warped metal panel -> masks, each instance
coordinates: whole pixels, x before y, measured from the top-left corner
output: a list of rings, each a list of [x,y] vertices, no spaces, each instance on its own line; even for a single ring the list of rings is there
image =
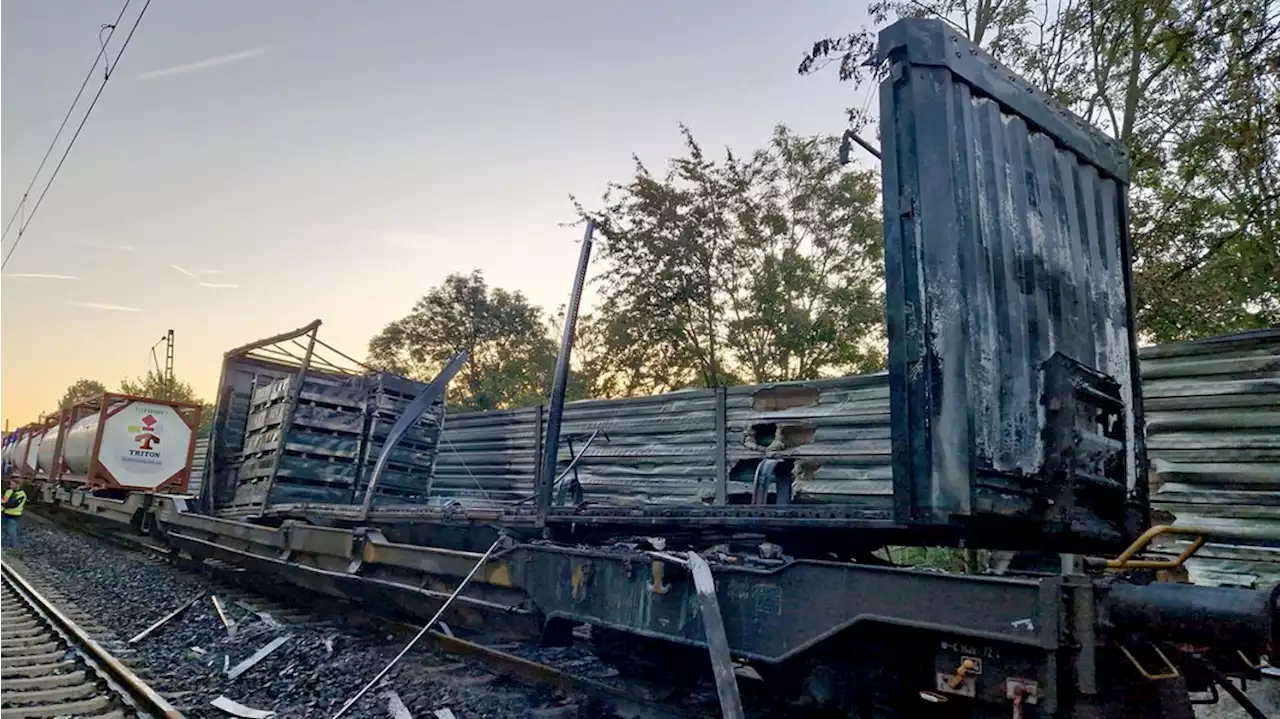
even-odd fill
[[[1280,580],[1280,329],[1275,328],[1142,349],[1141,355],[1148,444],[1152,467],[1152,504],[1156,521],[1211,529],[1219,539],[1201,551],[1187,564],[1192,581],[1205,584],[1259,586]]]
[[[681,391],[652,397],[574,402],[566,405],[557,472],[564,473],[571,458],[569,440],[580,458],[575,467],[586,504],[598,506],[749,504],[757,467],[766,458],[785,460],[795,504],[836,504],[846,500],[891,496],[887,374],[867,376],[735,387],[724,390]],[[493,412],[451,414],[446,418],[432,489],[433,498],[466,500],[469,504],[519,500],[533,495],[542,426],[539,417],[543,407]],[[583,452],[585,441],[598,431],[595,441]]]
[[[543,408],[531,408],[490,412],[448,413],[445,418],[431,487],[432,497],[500,503],[516,501],[533,495],[540,429],[539,417]]]
[[[211,443],[211,438],[207,436],[197,440],[194,449],[187,490],[187,494],[196,496],[200,495],[206,464],[206,460]]]
[[[730,494],[751,495],[751,472],[765,457],[791,461],[784,469],[792,476],[792,503],[838,504],[848,500],[891,496],[890,436],[888,375],[884,373],[827,380],[729,388],[726,401]]]
[[[1060,534],[1118,542],[1142,520],[1125,511],[1128,491],[1141,503],[1143,456],[1140,397],[1136,370],[1126,201],[1127,171],[1124,150],[937,20],[903,20],[880,33],[880,56],[890,62],[890,75],[881,87],[881,122],[895,496],[900,521],[940,524],[975,518],[1015,518]],[[1085,420],[1095,410],[1115,414],[1118,427]],[[1074,489],[1088,484],[1088,496]]]

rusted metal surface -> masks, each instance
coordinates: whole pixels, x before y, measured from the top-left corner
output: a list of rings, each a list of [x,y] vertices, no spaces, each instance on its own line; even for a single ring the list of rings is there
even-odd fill
[[[958,517],[1012,517],[1063,532],[1113,540],[1133,530],[1123,511],[1127,489],[1142,493],[1143,456],[1140,393],[1136,366],[1126,197],[1127,158],[1122,147],[1008,70],[940,20],[898,22],[880,34],[879,55],[890,67],[881,89],[886,287],[898,519],[947,525]],[[1053,442],[1057,397],[1046,364],[1057,354],[1079,367],[1059,387],[1069,389],[1098,372],[1098,387],[1113,381],[1118,431],[1065,417],[1062,443]],[[1092,491],[1085,496],[1072,488],[1087,481]]]
[[[1197,583],[1256,587],[1280,580],[1280,327],[1189,342],[1144,348],[1141,352],[1149,447],[1152,464],[1152,500],[1157,516],[1178,526],[1203,527],[1216,533],[1212,540],[1186,563],[1190,578]]]

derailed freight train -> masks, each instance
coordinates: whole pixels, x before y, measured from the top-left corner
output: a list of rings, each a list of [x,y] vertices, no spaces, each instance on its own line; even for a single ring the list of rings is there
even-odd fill
[[[1265,547],[1275,526],[1231,521],[1232,482],[1250,482],[1251,498],[1266,490],[1266,423],[1280,399],[1279,335],[1274,331],[1149,351],[1151,364],[1139,366],[1131,287],[1124,151],[939,22],[904,19],[880,34],[880,59],[890,67],[880,91],[890,367],[886,375],[573,404],[561,415],[538,408],[485,415],[445,416],[438,405],[449,373],[417,393],[380,392],[317,360],[314,326],[228,352],[200,499],[153,494],[111,499],[48,484],[43,499],[104,521],[133,525],[193,558],[219,558],[279,581],[425,618],[474,573],[446,615],[453,623],[561,644],[575,641],[574,625],[588,624],[599,654],[625,656],[621,669],[657,663],[692,677],[712,666],[726,716],[739,716],[734,664],[750,664],[776,699],[859,717],[1191,717],[1191,694],[1260,675],[1280,644],[1276,585],[1213,587],[1157,580],[1157,572],[1177,573],[1207,540],[1228,537],[1232,547]],[[951,574],[892,565],[879,550],[887,544],[1002,549],[1014,554],[1000,574]],[[1219,387],[1211,367],[1189,380],[1187,366],[1224,347],[1232,359],[1215,370],[1247,369]],[[1167,479],[1155,484],[1175,525],[1153,525],[1148,440]],[[276,453],[246,470],[259,446]],[[559,460],[539,462],[550,446]]]

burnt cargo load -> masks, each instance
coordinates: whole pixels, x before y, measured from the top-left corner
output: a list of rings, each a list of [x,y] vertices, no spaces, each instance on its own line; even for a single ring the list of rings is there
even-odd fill
[[[1198,551],[1185,565],[1190,579],[1200,585],[1251,587],[1280,582],[1280,327],[1238,333],[1192,342],[1174,343],[1141,349],[1144,409],[1152,469],[1151,494],[1154,523],[1203,528],[1214,532],[1215,540]],[[1176,556],[1186,545],[1179,541],[1171,548]]]
[[[653,508],[723,504],[750,506],[760,493],[767,501],[806,505],[863,503],[868,509],[890,513],[893,491],[888,374],[878,373],[862,376],[675,392],[651,397],[576,402],[567,404],[556,472],[581,491],[557,494],[558,504]],[[1280,517],[1268,507],[1280,506],[1280,459],[1273,450],[1280,428],[1280,330],[1272,329],[1191,342],[1145,347],[1140,352],[1156,507],[1182,524],[1205,525],[1263,543],[1280,543]],[[502,411],[449,413],[440,437],[440,449],[430,487],[430,503],[497,508],[528,501],[534,492],[547,408],[539,406]]]
[[[611,507],[749,506],[762,498],[773,504],[841,504],[857,502],[889,519],[891,491],[887,376],[883,373],[834,379],[683,391],[648,397],[573,402],[565,406],[557,467],[560,489],[554,499],[558,506]],[[545,433],[546,406],[494,412],[449,413],[432,486],[433,494],[475,504],[528,501],[533,495]]]
[[[548,527],[553,537],[663,530],[750,531],[789,541],[839,535],[847,545],[883,541],[888,531],[900,542],[1091,552],[1125,547],[1147,523],[1146,464],[1129,270],[1126,161],[1123,149],[939,23],[897,23],[883,34],[879,54],[891,67],[881,90],[889,367],[885,376],[675,393],[659,397],[574,403],[565,410],[553,468],[539,466],[551,418],[541,409],[450,417],[427,505],[416,515],[420,521],[478,519]],[[223,386],[236,385],[229,416],[249,413],[250,369],[246,355],[227,368]],[[232,459],[221,448],[214,464],[218,511],[230,507],[236,478],[224,476]],[[309,358],[316,342],[301,343],[289,338]],[[281,504],[268,491],[253,501]]]
[[[362,496],[391,424],[427,385],[385,372],[376,372],[317,341],[319,321],[306,327],[229,351],[224,358],[219,406],[215,418],[215,438],[206,462],[212,481],[202,488],[202,499],[218,507],[225,516],[256,514],[272,504],[350,504]],[[378,484],[377,499],[406,503],[421,501],[427,495],[443,413],[441,404],[419,415],[394,450]],[[288,351],[292,344],[300,353]]]

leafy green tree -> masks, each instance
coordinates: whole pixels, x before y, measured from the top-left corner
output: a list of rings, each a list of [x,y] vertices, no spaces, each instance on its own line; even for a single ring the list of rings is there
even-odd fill
[[[170,382],[164,375],[149,369],[144,377],[131,380],[127,378],[121,381],[119,393],[140,397],[187,402],[201,402],[190,383],[175,379]]]
[[[1280,114],[1280,6],[1268,0],[1068,0],[1058,3],[1017,0],[878,0],[869,9],[877,25],[907,16],[941,18],[1082,116],[1120,140],[1132,153],[1131,217],[1140,328],[1148,340],[1167,341],[1280,323]],[[866,63],[875,45],[870,29],[816,41],[799,66],[803,75],[838,62],[840,80],[869,80],[876,71]],[[861,107],[850,111],[855,125],[868,120]]]
[[[82,378],[77,380],[68,387],[59,401],[59,409],[65,409],[75,404],[96,398],[100,398],[106,390],[105,385],[95,380]]]
[[[673,389],[808,378],[874,369],[883,361],[874,337],[882,324],[880,216],[876,173],[838,167],[837,141],[834,137],[802,137],[779,125],[765,147],[742,157],[728,149],[720,160],[708,156],[687,128],[682,127],[686,154],[671,160],[665,175],[656,175],[637,158],[632,179],[608,186],[600,211],[578,210],[596,222],[601,234],[602,303],[580,334],[584,365],[590,367],[594,389],[625,396]]]
[[[533,305],[520,293],[489,287],[479,270],[468,275],[454,274],[419,300],[408,315],[391,323],[370,341],[369,358],[376,366],[425,381],[430,379],[455,355],[466,350],[471,356],[449,387],[449,403],[471,409],[488,410],[539,404],[547,394],[558,347],[550,335],[548,321],[541,309]]]

